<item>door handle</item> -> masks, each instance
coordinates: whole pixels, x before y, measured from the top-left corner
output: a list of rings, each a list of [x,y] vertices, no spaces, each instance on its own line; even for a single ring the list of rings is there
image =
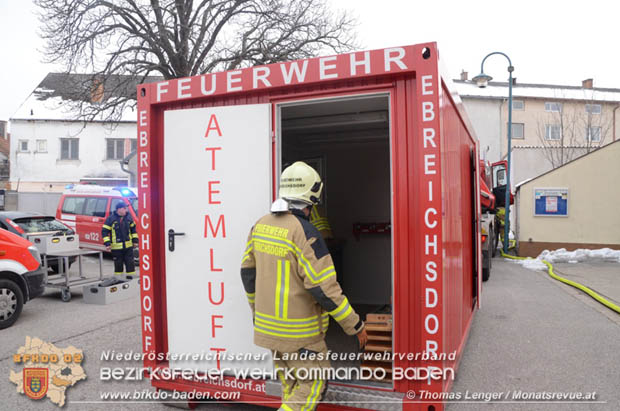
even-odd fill
[[[174,229],[169,229],[168,234],[168,243],[169,251],[174,251],[175,249],[175,236],[183,236],[186,234],[182,232],[175,232]]]

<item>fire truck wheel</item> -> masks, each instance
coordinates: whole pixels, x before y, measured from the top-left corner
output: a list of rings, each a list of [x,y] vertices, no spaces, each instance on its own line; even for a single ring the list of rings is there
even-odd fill
[[[21,313],[23,306],[23,294],[19,286],[11,280],[4,279],[0,281],[0,329],[8,328],[16,322]]]
[[[482,281],[484,282],[488,281],[488,280],[490,276],[490,268],[483,268],[482,271]]]

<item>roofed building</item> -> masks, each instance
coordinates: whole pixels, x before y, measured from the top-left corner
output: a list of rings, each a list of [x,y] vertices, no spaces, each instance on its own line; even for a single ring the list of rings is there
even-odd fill
[[[512,154],[512,181],[517,183],[539,175],[605,145],[620,139],[620,89],[594,87],[592,79],[586,79],[578,86],[539,84],[523,84],[513,81]],[[492,162],[506,157],[508,120],[508,82],[490,82],[486,88],[479,88],[462,73],[460,80],[455,80],[455,84],[481,143],[481,152]]]

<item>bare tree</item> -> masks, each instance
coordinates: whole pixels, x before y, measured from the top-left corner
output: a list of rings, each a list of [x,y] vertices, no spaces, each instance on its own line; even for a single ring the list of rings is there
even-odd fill
[[[119,118],[128,105],[135,105],[135,85],[149,80],[150,75],[168,79],[315,56],[319,53],[349,51],[357,47],[353,31],[356,22],[345,12],[333,13],[324,0],[34,0],[40,9],[41,35],[46,42],[45,52],[48,62],[60,64],[67,72],[91,73],[81,87],[83,98],[72,100],[77,104],[82,117],[91,118],[103,115],[107,118]],[[83,103],[88,100],[98,101],[96,105]]]
[[[540,115],[537,120],[537,137],[543,149],[543,155],[552,168],[557,168],[583,154],[588,153],[602,146],[609,131],[612,126],[612,120],[604,105],[596,102],[593,97],[588,100],[562,100],[552,103],[556,105],[553,110]]]

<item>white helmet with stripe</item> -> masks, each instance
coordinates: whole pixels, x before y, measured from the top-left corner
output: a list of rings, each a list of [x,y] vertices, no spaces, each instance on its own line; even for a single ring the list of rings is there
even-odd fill
[[[280,180],[279,197],[291,202],[302,202],[308,205],[318,204],[323,186],[320,175],[309,165],[301,161],[297,161],[285,169],[282,173]]]

